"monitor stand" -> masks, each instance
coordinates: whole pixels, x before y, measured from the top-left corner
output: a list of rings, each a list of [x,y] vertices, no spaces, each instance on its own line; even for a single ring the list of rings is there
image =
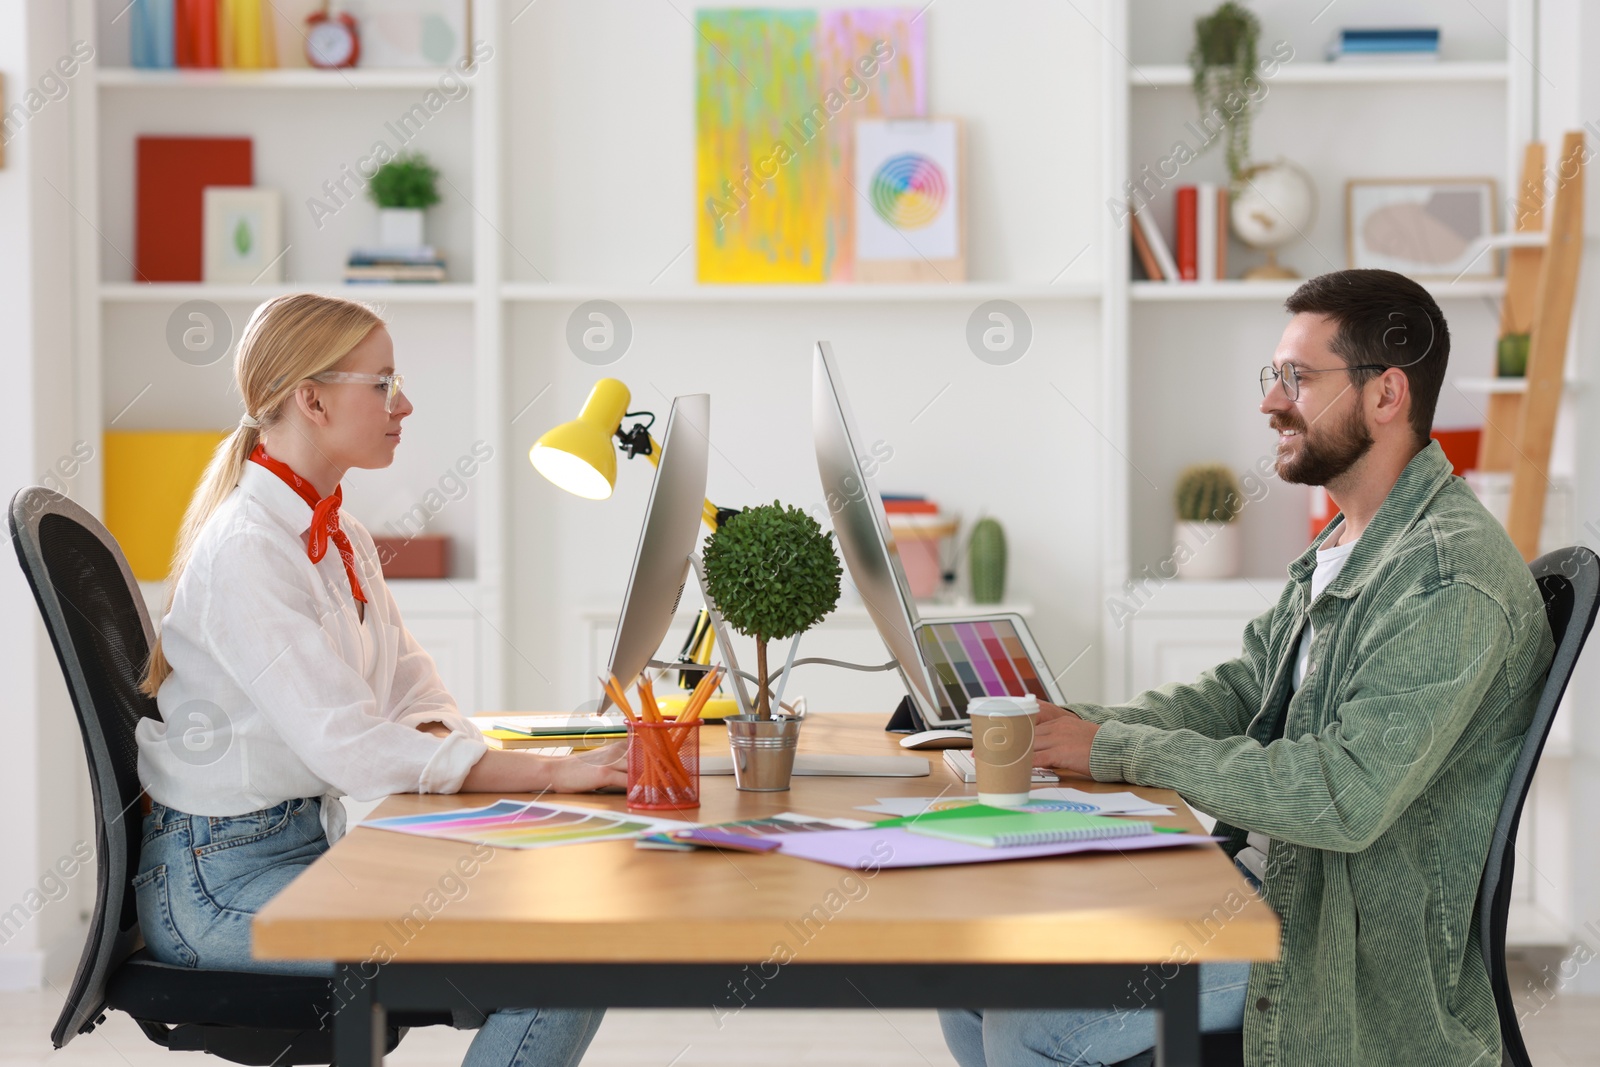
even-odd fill
[[[728,672],[741,715],[752,717],[755,713],[753,703],[746,689],[743,676],[740,672],[724,618],[716,607],[709,593],[700,554],[694,551],[689,558],[702,594],[703,600],[714,630],[716,642]]]

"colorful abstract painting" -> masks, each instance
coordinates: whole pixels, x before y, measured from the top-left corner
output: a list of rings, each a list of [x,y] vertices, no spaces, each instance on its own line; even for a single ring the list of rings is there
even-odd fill
[[[751,9],[701,10],[697,15],[697,233],[699,281],[709,283],[799,283],[849,280],[853,271],[853,218],[863,194],[853,187],[852,127],[857,119],[869,117],[917,117],[926,113],[924,26],[914,7],[827,11]]]

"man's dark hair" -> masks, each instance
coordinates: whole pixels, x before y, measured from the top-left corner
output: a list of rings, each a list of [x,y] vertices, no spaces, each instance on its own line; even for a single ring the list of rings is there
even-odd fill
[[[1420,445],[1429,441],[1437,399],[1444,380],[1450,345],[1448,326],[1435,300],[1421,284],[1399,273],[1377,269],[1352,269],[1323,274],[1305,281],[1284,303],[1291,314],[1308,313],[1327,315],[1338,325],[1330,347],[1350,365],[1375,364],[1401,369],[1408,379],[1411,401],[1409,421]],[[1350,379],[1359,387],[1383,372],[1372,370],[1352,370]]]

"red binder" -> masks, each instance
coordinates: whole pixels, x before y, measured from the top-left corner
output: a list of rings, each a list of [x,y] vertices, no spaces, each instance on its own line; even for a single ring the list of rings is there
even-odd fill
[[[175,38],[176,66],[186,68],[215,68],[219,66],[217,13],[215,0],[178,0],[176,11],[176,27]]]
[[[208,186],[253,186],[252,140],[248,138],[139,137],[137,141],[136,234],[136,280],[144,282],[203,281],[203,189]]]
[[[1194,281],[1198,279],[1198,189],[1192,185],[1177,187],[1175,198],[1176,259],[1180,279],[1184,281]]]

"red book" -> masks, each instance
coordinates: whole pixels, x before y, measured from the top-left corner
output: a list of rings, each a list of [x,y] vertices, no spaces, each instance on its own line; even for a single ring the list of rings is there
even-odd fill
[[[1175,194],[1175,215],[1176,259],[1180,279],[1184,281],[1194,281],[1198,279],[1198,189],[1192,185],[1178,187]]]
[[[1219,281],[1228,279],[1227,268],[1228,235],[1230,231],[1230,205],[1228,186],[1223,185],[1217,189],[1217,252],[1216,277]]]
[[[888,499],[883,502],[886,513],[893,514],[938,514],[938,505],[932,501],[922,500],[896,499]]]
[[[203,281],[203,189],[208,186],[253,186],[253,142],[248,138],[139,137],[136,152],[136,280],[142,282]]]
[[[175,15],[175,65],[181,68],[215,68],[219,66],[216,0],[178,0]]]

